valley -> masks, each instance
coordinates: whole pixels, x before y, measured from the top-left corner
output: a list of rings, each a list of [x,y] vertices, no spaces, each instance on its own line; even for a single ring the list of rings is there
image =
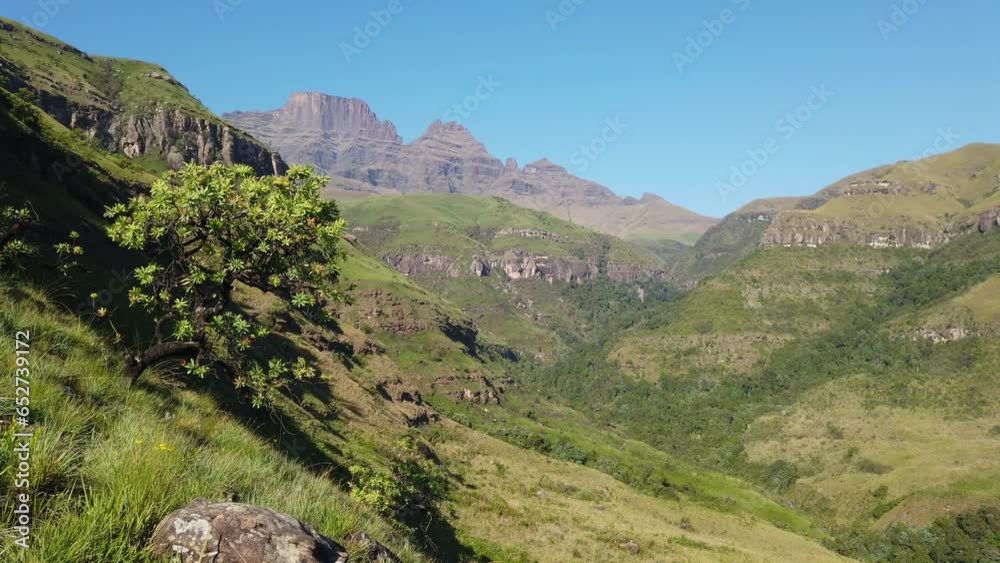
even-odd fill
[[[523,166],[496,158],[462,124],[437,121],[409,144],[362,100],[312,92],[294,92],[282,109],[215,114],[158,64],[92,55],[10,19],[0,20],[0,326],[32,332],[32,547],[23,551],[9,534],[0,536],[0,560],[36,562],[210,560],[228,547],[182,546],[185,525],[163,526],[173,512],[201,501],[274,510],[337,547],[342,561],[556,562],[561,561],[993,561],[1000,552],[1000,145],[973,144],[915,162],[898,162],[848,176],[811,195],[760,199],[716,220],[651,195],[623,197],[544,158]],[[2,403],[0,518],[16,522],[13,405]],[[199,352],[158,358],[135,372],[143,354],[166,344]],[[0,361],[11,374],[21,365],[8,354]]]

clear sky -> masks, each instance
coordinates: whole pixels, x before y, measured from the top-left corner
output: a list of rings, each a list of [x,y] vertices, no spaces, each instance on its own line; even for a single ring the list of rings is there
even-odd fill
[[[461,121],[499,158],[515,157],[523,164],[545,156],[626,196],[652,192],[705,214],[722,215],[757,197],[812,193],[844,175],[880,164],[913,157],[934,148],[955,147],[974,141],[1000,142],[1000,32],[1000,3],[993,0],[558,0],[269,0],[4,0],[0,14],[30,24],[92,53],[142,59],[162,64],[215,112],[279,107],[292,91],[311,90],[365,99],[382,118],[391,119],[408,142],[421,134],[435,118],[465,114]],[[733,178],[733,166],[744,168],[747,179]],[[457,103],[474,111],[448,112]]]

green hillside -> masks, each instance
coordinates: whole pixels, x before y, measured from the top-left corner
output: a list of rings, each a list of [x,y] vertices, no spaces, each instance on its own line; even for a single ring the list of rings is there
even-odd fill
[[[365,251],[372,256],[391,263],[425,287],[467,312],[478,324],[525,355],[551,358],[571,340],[588,337],[604,314],[618,314],[620,306],[635,310],[644,304],[639,287],[653,298],[671,290],[657,279],[663,265],[655,256],[641,252],[618,239],[594,232],[542,212],[521,208],[503,199],[453,195],[417,194],[397,197],[378,197],[344,203],[343,211]],[[477,275],[472,271],[478,260],[489,265],[487,275]]]
[[[709,231],[688,251],[678,256],[671,264],[671,278],[688,283],[722,272],[760,246],[801,246],[812,247],[843,242],[881,248],[934,248],[966,232],[973,231],[984,214],[995,215],[1000,207],[1000,145],[972,144],[953,151],[919,160],[899,162],[849,176],[808,197],[771,198],[752,202],[734,212]]]
[[[678,301],[662,306],[654,318],[581,355],[525,375],[537,390],[623,428],[627,434],[697,463],[739,474],[788,499],[789,504],[812,515],[831,530],[884,530],[895,524],[920,527],[1000,503],[995,472],[1000,463],[996,391],[999,349],[992,300],[985,298],[1000,272],[1000,233],[964,235],[934,251],[875,249],[843,244],[816,248],[775,248],[756,251],[724,273],[708,279]],[[851,539],[842,539],[846,553],[858,547]],[[877,540],[893,544],[897,536]]]

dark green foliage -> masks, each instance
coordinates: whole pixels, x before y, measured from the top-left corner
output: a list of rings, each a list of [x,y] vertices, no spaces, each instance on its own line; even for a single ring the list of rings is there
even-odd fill
[[[868,458],[861,458],[857,460],[856,465],[858,471],[869,474],[880,475],[890,472],[892,469],[890,466],[878,463]]]
[[[18,264],[20,259],[33,253],[35,249],[30,243],[26,242],[23,235],[27,227],[33,220],[33,215],[28,207],[11,207],[0,207],[0,268],[8,268]]]
[[[38,129],[41,119],[41,110],[38,109],[36,97],[32,91],[23,87],[16,94],[11,94],[5,90],[1,90],[4,100],[4,104],[8,106],[13,116],[27,126],[33,129]]]
[[[155,258],[133,272],[136,282],[129,292],[129,300],[155,317],[155,341],[130,365],[129,375],[134,379],[155,362],[178,357],[190,375],[204,377],[212,367],[221,367],[231,375],[237,388],[248,388],[255,406],[267,405],[290,381],[313,376],[315,372],[301,357],[293,364],[278,356],[256,357],[253,353],[256,340],[267,335],[267,329],[254,319],[233,308],[233,293],[238,283],[275,294],[312,321],[329,322],[327,303],[345,298],[336,286],[342,256],[338,244],[344,224],[334,203],[318,196],[328,179],[314,175],[313,170],[295,166],[283,177],[255,177],[251,166],[217,164],[209,167],[191,165],[152,184],[150,194],[110,207],[106,215],[115,222],[107,229],[110,239],[127,249],[146,252]]]
[[[837,538],[832,547],[842,554],[867,561],[901,563],[979,563],[1000,561],[1000,507],[983,507],[978,510],[940,519],[926,529],[913,529],[901,524],[893,525],[881,534],[860,530],[852,531]]]
[[[972,337],[944,346],[900,336],[884,326],[885,320],[922,306],[952,297],[1000,270],[1000,236],[970,235],[902,266],[880,280],[885,286],[882,296],[849,308],[850,313],[823,333],[798,339],[762,358],[755,369],[745,375],[728,374],[710,386],[698,384],[708,373],[674,374],[657,385],[635,379],[607,360],[610,345],[625,326],[609,325],[607,339],[579,345],[577,352],[544,366],[527,365],[521,379],[544,397],[567,402],[600,422],[620,424],[632,436],[668,452],[679,454],[697,463],[747,476],[775,491],[789,483],[792,473],[785,468],[758,468],[747,464],[743,450],[743,435],[751,421],[791,403],[804,392],[833,379],[865,373],[868,396],[882,403],[899,407],[928,406],[934,401],[971,411],[987,408],[981,397],[932,397],[914,390],[910,384],[922,378],[943,377],[974,367],[981,356],[982,338]],[[864,464],[865,469],[882,472],[888,468]],[[840,429],[828,430],[835,439]]]
[[[414,524],[436,512],[438,502],[446,496],[449,490],[447,471],[428,455],[427,447],[408,437],[404,437],[389,451],[383,452],[388,460],[388,470],[381,470],[365,463],[354,463],[349,468],[351,476],[350,493],[353,498],[369,506],[381,514],[394,517],[398,520]]]

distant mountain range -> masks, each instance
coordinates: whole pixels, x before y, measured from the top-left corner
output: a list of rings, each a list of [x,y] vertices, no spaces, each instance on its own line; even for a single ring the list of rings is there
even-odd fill
[[[670,203],[656,195],[646,194],[640,199],[618,196],[609,188],[578,177],[545,158],[521,167],[514,159],[501,160],[493,155],[462,125],[456,122],[434,121],[421,137],[406,145],[391,121],[380,120],[365,101],[310,92],[292,94],[285,106],[273,111],[224,113],[223,118],[278,150],[290,162],[311,165],[333,177],[332,187],[337,190],[374,194],[400,194],[422,192],[499,196],[525,207],[543,211],[605,233],[625,238],[673,239],[690,241],[718,223],[717,219],[700,215]]]

